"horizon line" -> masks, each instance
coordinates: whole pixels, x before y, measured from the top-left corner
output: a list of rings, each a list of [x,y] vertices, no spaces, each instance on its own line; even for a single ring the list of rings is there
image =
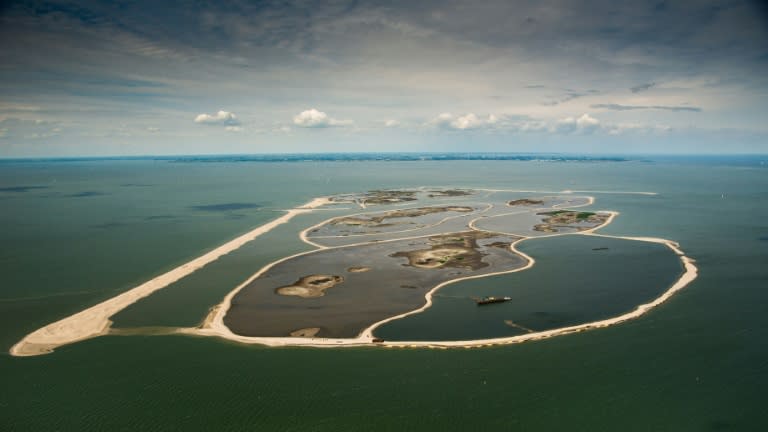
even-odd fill
[[[538,156],[549,156],[590,160],[596,160],[612,158],[628,161],[646,158],[671,158],[684,157],[697,158],[728,157],[768,157],[768,153],[643,153],[580,153],[558,152],[496,152],[430,151],[416,152],[412,151],[404,152],[393,151],[389,152],[335,152],[303,152],[223,153],[148,154],[136,155],[100,155],[44,156],[0,157],[0,162],[51,161],[89,161],[124,160],[167,160],[197,158],[273,157],[283,157],[294,158],[303,157],[343,155],[350,156],[384,156],[397,155],[418,157],[419,156],[451,156],[480,157],[484,156],[534,158]],[[441,161],[439,157],[430,161]]]

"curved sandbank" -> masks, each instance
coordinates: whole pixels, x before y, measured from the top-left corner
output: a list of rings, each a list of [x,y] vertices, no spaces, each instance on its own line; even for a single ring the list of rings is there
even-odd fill
[[[389,341],[448,341],[499,338],[549,330],[607,319],[633,310],[639,305],[653,301],[675,283],[683,271],[681,260],[670,248],[663,244],[585,235],[563,235],[532,239],[517,244],[518,248],[536,259],[536,264],[524,272],[484,279],[467,280],[443,287],[436,293],[432,307],[420,313],[387,323],[374,330],[374,336]],[[487,296],[500,298],[511,297],[512,301],[497,306],[477,307],[474,300]],[[532,330],[521,331],[504,324],[504,320],[511,320]]]
[[[27,335],[10,349],[10,354],[17,356],[30,356],[50,353],[57,347],[106,334],[111,324],[110,317],[139,300],[173,283],[225,255],[241,247],[246,243],[288,221],[298,214],[309,212],[331,202],[326,196],[313,200],[299,207],[289,210],[282,216],[232,240],[180,266],[123,293],[75,314],[45,326]]]
[[[639,195],[654,196],[659,194],[655,192],[641,191],[618,191],[596,190],[569,190],[553,191],[531,190],[500,189],[477,188],[475,190],[494,192],[506,192],[525,193],[548,194],[561,194],[584,193],[614,194]]]
[[[651,302],[640,305],[630,312],[608,319],[571,326],[509,337],[461,341],[409,341],[382,343],[382,345],[393,347],[426,347],[439,348],[462,347],[466,348],[520,343],[526,341],[544,339],[556,336],[580,332],[588,330],[607,327],[640,317],[666,301],[696,278],[698,274],[698,269],[695,265],[694,260],[680,253],[679,245],[669,240],[657,238],[638,238],[602,235],[602,237],[608,237],[659,243],[664,244],[679,255],[685,270],[681,276],[668,290]]]
[[[585,232],[565,235],[591,235],[628,240],[653,242],[664,244],[677,254],[683,264],[684,270],[679,279],[657,298],[650,302],[638,306],[630,312],[608,319],[555,329],[507,337],[457,341],[378,341],[373,333],[376,328],[388,322],[421,312],[431,306],[433,294],[445,285],[462,280],[494,275],[492,274],[465,277],[445,282],[436,286],[426,294],[427,304],[418,309],[380,321],[368,327],[355,338],[264,337],[251,337],[236,335],[223,325],[223,318],[227,302],[235,293],[230,293],[224,303],[212,309],[210,314],[202,328],[189,328],[179,329],[179,333],[200,336],[215,336],[243,343],[270,346],[295,346],[325,348],[330,347],[351,347],[370,346],[428,348],[468,348],[512,344],[547,338],[615,325],[641,316],[668,300],[675,294],[697,278],[698,270],[694,260],[686,256],[677,243],[667,239],[648,237],[628,237],[604,235]],[[528,265],[523,268],[497,273],[502,274],[525,270],[535,264],[535,259],[514,248],[516,244],[527,239],[520,239],[512,245],[513,250],[529,259]],[[614,217],[618,212],[611,212]]]

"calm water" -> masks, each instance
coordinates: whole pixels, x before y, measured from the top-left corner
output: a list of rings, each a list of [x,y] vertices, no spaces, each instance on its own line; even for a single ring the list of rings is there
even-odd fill
[[[463,430],[469,428],[499,430],[763,430],[763,392],[768,382],[768,326],[766,282],[768,278],[768,171],[758,158],[735,160],[678,160],[629,162],[441,161],[409,162],[216,162],[128,161],[0,163],[0,324],[0,344],[4,352],[28,331],[96,303],[202,253],[274,217],[278,211],[322,194],[425,185],[564,190],[647,190],[661,193],[654,197],[598,194],[595,208],[617,210],[623,213],[604,233],[666,237],[677,241],[698,262],[700,278],[663,306],[638,320],[610,328],[514,346],[474,350],[270,349],[211,339],[170,336],[104,337],[61,348],[51,355],[29,358],[0,357],[0,430]],[[254,246],[198,280],[183,281],[167,290],[188,293],[188,303],[179,305],[171,292],[128,309],[119,318],[127,325],[142,325],[159,317],[165,326],[193,323],[228,290],[219,286],[219,275],[229,285],[271,259],[304,248],[287,229],[265,250]],[[244,271],[248,256],[254,257],[254,269]]]
[[[638,305],[651,302],[665,291],[677,280],[682,271],[680,260],[670,249],[661,244],[576,235],[527,240],[519,244],[520,250],[537,260],[535,266],[526,271],[478,279],[460,281],[446,286],[436,293],[432,307],[420,313],[386,324],[374,331],[376,335],[387,340],[464,340],[511,336],[527,333],[524,329],[508,325],[504,321],[510,321],[526,329],[541,331],[598,321],[623,314],[632,310]],[[509,302],[478,307],[473,299],[484,296],[511,297]]]

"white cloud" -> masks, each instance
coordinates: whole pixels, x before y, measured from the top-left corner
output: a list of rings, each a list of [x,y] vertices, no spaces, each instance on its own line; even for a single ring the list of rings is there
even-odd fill
[[[204,113],[199,115],[195,117],[194,122],[199,124],[216,125],[238,126],[240,122],[235,114],[231,112],[221,110],[216,113],[212,115]]]
[[[243,131],[243,128],[239,126],[226,126],[225,129],[226,131],[231,132],[239,132]]]
[[[293,123],[297,126],[307,128],[322,128],[336,126],[343,126],[350,125],[354,122],[350,120],[338,120],[331,117],[325,113],[314,108],[311,108],[300,113],[293,117]]]
[[[160,130],[160,128],[156,127],[147,127],[147,131],[152,132],[159,132]]]
[[[556,132],[565,133],[572,133],[576,132],[586,134],[592,133],[600,128],[600,121],[586,113],[577,118],[571,117],[564,118],[558,121],[554,129]]]
[[[448,128],[453,119],[453,115],[450,113],[440,113],[431,123],[440,127]]]
[[[580,117],[576,120],[577,128],[581,131],[586,133],[590,133],[599,128],[600,124],[599,120],[590,116],[590,115],[585,113]]]
[[[498,119],[495,115],[491,114],[485,119],[480,117],[473,113],[468,113],[457,117],[449,113],[440,113],[431,123],[437,126],[445,129],[466,130],[476,129],[495,125],[498,121]]]
[[[389,119],[384,122],[385,127],[396,127],[400,125],[400,122],[396,120],[392,119]]]

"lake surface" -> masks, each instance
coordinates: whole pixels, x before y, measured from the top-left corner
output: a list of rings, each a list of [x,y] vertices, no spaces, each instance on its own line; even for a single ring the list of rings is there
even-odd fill
[[[390,322],[375,330],[375,335],[384,339],[404,341],[467,340],[505,337],[560,328],[608,319],[632,311],[639,305],[651,302],[668,289],[679,277],[683,270],[678,256],[663,244],[581,235],[568,235],[538,239],[530,239],[520,243],[518,249],[535,259],[536,263],[530,270],[485,278],[458,281],[442,288],[435,294],[433,306],[420,313]],[[512,297],[508,302],[477,307],[474,299],[487,296]]]
[[[768,380],[768,316],[766,312],[768,271],[768,172],[761,157],[716,159],[652,158],[640,161],[518,161],[514,160],[348,161],[172,160],[26,161],[0,162],[0,378],[0,429],[5,430],[460,430],[468,428],[542,430],[760,430],[763,426],[763,396]],[[594,210],[617,210],[622,215],[599,232],[615,235],[663,237],[680,242],[687,255],[697,260],[699,278],[670,300],[639,319],[605,329],[510,346],[472,350],[263,348],[214,339],[178,336],[110,336],[62,347],[49,356],[12,358],[6,350],[30,331],[111,297],[281,215],[280,211],[322,195],[424,185],[555,191],[654,191],[656,196],[595,193]],[[115,323],[127,327],[147,325],[193,325],[232,288],[267,262],[310,248],[298,241],[292,228],[313,224],[314,214],[295,220],[218,262],[202,276],[185,279],[116,315]],[[553,283],[570,275],[549,273]]]

